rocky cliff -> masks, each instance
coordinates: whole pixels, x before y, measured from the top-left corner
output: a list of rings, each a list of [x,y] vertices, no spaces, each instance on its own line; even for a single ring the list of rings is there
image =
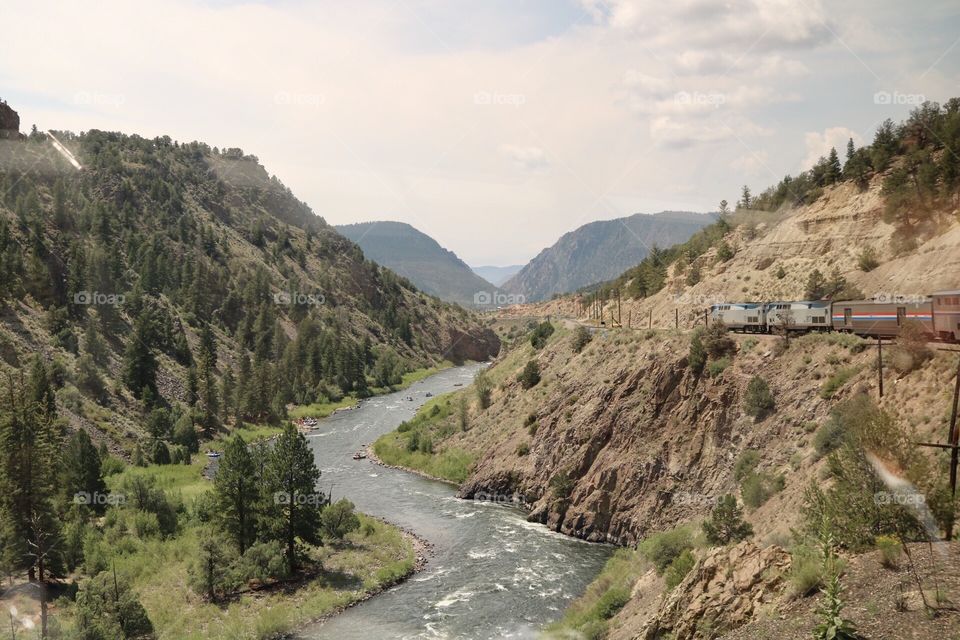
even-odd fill
[[[20,119],[18,113],[14,110],[4,101],[0,100],[0,138],[16,139],[20,136],[19,131]]]

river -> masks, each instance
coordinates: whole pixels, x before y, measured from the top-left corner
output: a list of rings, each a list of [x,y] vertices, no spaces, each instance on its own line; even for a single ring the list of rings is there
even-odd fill
[[[424,570],[398,586],[323,623],[303,628],[297,636],[302,639],[359,640],[442,638],[473,640],[534,637],[545,624],[559,619],[565,607],[587,587],[612,552],[612,548],[569,538],[527,521],[521,511],[509,505],[458,500],[453,486],[408,473],[378,466],[368,460],[353,460],[351,455],[412,416],[427,399],[427,393],[438,395],[468,385],[482,365],[470,365],[442,371],[402,391],[366,400],[354,410],[339,413],[321,421],[319,430],[308,438],[322,472],[321,488],[332,492],[334,500],[347,496],[362,512],[387,519],[420,535],[434,545],[434,552]]]

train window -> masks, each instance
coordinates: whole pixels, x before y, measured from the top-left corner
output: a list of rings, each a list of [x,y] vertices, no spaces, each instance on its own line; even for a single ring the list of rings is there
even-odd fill
[[[897,325],[900,326],[902,325],[906,318],[906,307],[897,307]]]
[[[844,325],[848,325],[852,323],[852,312],[851,308],[844,308]]]

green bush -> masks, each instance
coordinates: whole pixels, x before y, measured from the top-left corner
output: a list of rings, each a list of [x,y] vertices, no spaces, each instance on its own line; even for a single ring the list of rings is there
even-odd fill
[[[420,450],[420,436],[419,431],[412,431],[407,441],[407,452],[414,452]]]
[[[134,638],[152,636],[154,629],[145,609],[138,599],[136,593],[125,578],[114,573],[105,571],[81,583],[77,594],[75,611],[77,627],[82,630],[85,638]]]
[[[288,578],[291,574],[282,543],[278,541],[256,543],[246,550],[243,556],[235,560],[229,567],[229,576],[227,580],[233,588],[243,587],[252,581],[263,583],[273,580],[282,580]]]
[[[662,576],[665,571],[682,552],[693,548],[693,541],[691,532],[688,527],[678,527],[672,530],[654,534],[643,540],[638,546],[638,552],[653,564],[658,574]]]
[[[580,353],[592,339],[590,332],[583,325],[579,325],[573,330],[572,346],[574,353]]]
[[[519,444],[516,450],[517,455],[522,457],[528,455],[530,450],[529,443],[524,442]]]
[[[869,272],[879,266],[879,262],[876,250],[872,247],[869,246],[864,248],[858,257],[858,265],[860,269],[865,272]]]
[[[533,348],[538,350],[545,346],[550,336],[554,333],[555,329],[549,321],[546,321],[539,324],[532,332],[530,341]]]
[[[541,379],[539,365],[535,360],[528,361],[523,370],[518,376],[517,378],[524,389],[529,389],[538,384]]]
[[[696,329],[691,337],[688,358],[688,365],[693,372],[697,375],[701,374],[706,364],[708,355],[704,346],[702,338],[702,329]]]
[[[846,436],[846,432],[843,423],[835,417],[832,417],[818,429],[813,440],[813,444],[817,458],[827,455],[838,448],[842,445]]]
[[[853,367],[838,369],[823,385],[819,393],[820,397],[824,399],[831,399],[837,391],[847,383],[852,377],[858,373],[858,368]]]
[[[754,471],[760,461],[761,457],[759,451],[749,449],[744,451],[739,457],[734,467],[734,478],[739,482],[743,480],[747,475]]]
[[[781,475],[774,476],[770,474],[754,472],[747,475],[741,483],[741,494],[745,505],[754,509],[760,507],[771,497],[783,489],[785,482],[785,478]]]
[[[722,321],[718,320],[713,322],[702,334],[704,347],[710,357],[716,359],[733,355],[736,351],[736,343],[730,336],[726,325]]]
[[[822,558],[818,551],[802,544],[791,551],[792,562],[788,577],[791,593],[795,596],[806,596],[812,594],[824,584],[824,571]]]
[[[602,620],[607,620],[615,616],[630,600],[630,591],[626,588],[614,587],[605,592],[596,603],[594,610],[597,617]]]
[[[729,261],[735,255],[734,251],[724,239],[720,244],[717,250],[717,257],[719,261],[724,262]]]
[[[689,549],[685,549],[673,560],[665,572],[664,576],[667,589],[670,590],[680,584],[689,572],[696,565],[696,560],[692,553]]]
[[[725,369],[729,367],[731,363],[731,359],[728,357],[724,357],[710,361],[707,366],[707,375],[712,378],[721,375]]]
[[[744,400],[744,409],[746,414],[757,419],[761,419],[773,411],[775,407],[775,402],[772,394],[766,381],[759,376],[754,376],[748,384]]]
[[[567,500],[572,493],[574,486],[574,482],[573,481],[566,472],[561,471],[552,478],[550,482],[550,486],[555,496],[559,499],[563,501]]]
[[[321,516],[321,524],[326,535],[334,539],[341,540],[349,533],[360,528],[360,522],[358,517],[354,511],[354,504],[345,497],[323,509]]]
[[[903,545],[896,537],[885,535],[881,535],[876,538],[875,545],[880,557],[880,561],[883,566],[892,569],[898,568],[901,556],[903,552]]]
[[[425,435],[420,439],[419,446],[419,451],[426,454],[434,454],[433,442],[431,436]]]

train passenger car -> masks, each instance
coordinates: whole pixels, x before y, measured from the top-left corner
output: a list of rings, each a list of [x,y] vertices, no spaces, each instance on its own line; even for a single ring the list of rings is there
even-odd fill
[[[908,321],[918,321],[926,332],[933,334],[933,309],[932,302],[928,300],[920,302],[881,302],[870,300],[837,301],[832,304],[832,326],[834,330],[875,337],[894,337],[900,335],[901,327]]]
[[[933,327],[936,337],[943,340],[956,342],[960,340],[960,290],[951,290],[932,293],[933,307]]]
[[[749,332],[765,332],[765,312],[764,305],[757,303],[724,303],[711,305],[711,321],[721,320],[730,330]]]
[[[766,304],[766,326],[768,332],[773,333],[779,331],[786,317],[790,331],[829,331],[831,326],[830,301],[779,301]]]

